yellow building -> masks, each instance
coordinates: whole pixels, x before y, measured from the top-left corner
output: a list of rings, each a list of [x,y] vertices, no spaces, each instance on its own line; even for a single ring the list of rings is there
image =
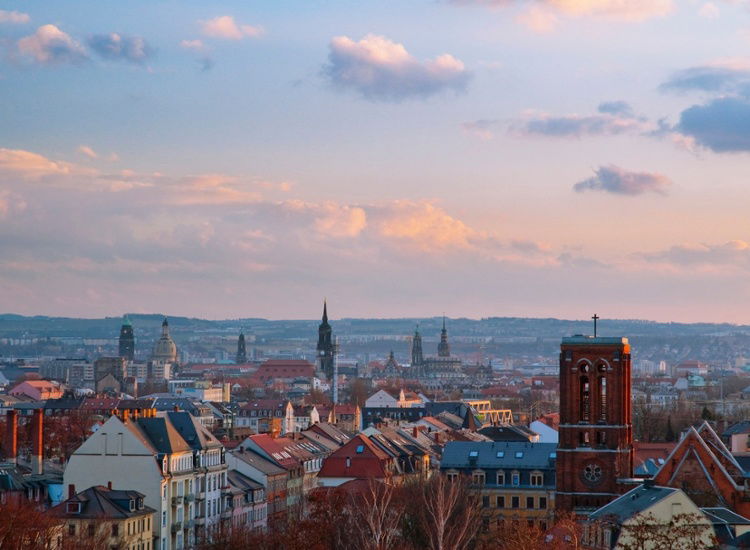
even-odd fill
[[[57,539],[57,546],[68,548],[115,548],[125,550],[152,550],[154,546],[152,530],[155,510],[144,505],[144,495],[136,491],[128,490],[118,490],[102,486],[94,486],[76,494],[71,494],[69,498],[51,510],[50,512],[64,521]],[[70,493],[75,492],[72,485]]]

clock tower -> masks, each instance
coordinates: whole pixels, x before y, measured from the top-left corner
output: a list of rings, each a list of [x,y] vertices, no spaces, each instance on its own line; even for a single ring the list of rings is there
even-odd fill
[[[632,488],[633,462],[631,394],[631,363],[630,346],[627,338],[586,336],[579,335],[562,339],[560,358],[560,420],[556,467],[556,498],[555,505],[557,510],[586,514],[604,505]]]

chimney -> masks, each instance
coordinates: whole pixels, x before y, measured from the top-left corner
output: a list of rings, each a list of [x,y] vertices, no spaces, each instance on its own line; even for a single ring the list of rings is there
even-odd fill
[[[74,497],[76,493],[74,484],[69,484],[68,487],[68,498],[72,498]]]
[[[127,409],[126,409],[122,411],[122,420],[123,422],[127,422],[129,420],[130,416],[130,411]]]
[[[6,460],[11,463],[16,463],[17,457],[17,410],[12,409],[7,412],[7,421],[6,425],[5,450]]]
[[[108,481],[107,483],[107,487],[111,492],[112,488],[112,481]]]
[[[412,434],[414,438],[416,438],[418,437],[418,433],[419,431],[417,426],[415,426],[414,425]]]
[[[180,410],[179,406],[177,405],[175,405],[173,409],[174,412],[179,412]]]
[[[43,409],[35,409],[33,413],[32,426],[32,474],[43,474]]]

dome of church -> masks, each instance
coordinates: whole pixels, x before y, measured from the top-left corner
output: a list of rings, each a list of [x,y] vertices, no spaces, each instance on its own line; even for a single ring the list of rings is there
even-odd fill
[[[160,338],[157,342],[153,350],[152,359],[157,361],[172,362],[176,361],[177,357],[177,349],[175,344],[170,335],[169,330],[168,323],[165,318],[162,324],[162,334]]]

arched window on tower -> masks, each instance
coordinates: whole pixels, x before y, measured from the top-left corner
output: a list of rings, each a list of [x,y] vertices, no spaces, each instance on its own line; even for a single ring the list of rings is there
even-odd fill
[[[603,422],[607,422],[607,380],[605,376],[600,376],[598,379],[599,403],[599,420]]]
[[[580,386],[579,391],[580,417],[580,421],[585,422],[590,422],[590,389],[589,378],[586,376],[581,376],[579,382]]]

